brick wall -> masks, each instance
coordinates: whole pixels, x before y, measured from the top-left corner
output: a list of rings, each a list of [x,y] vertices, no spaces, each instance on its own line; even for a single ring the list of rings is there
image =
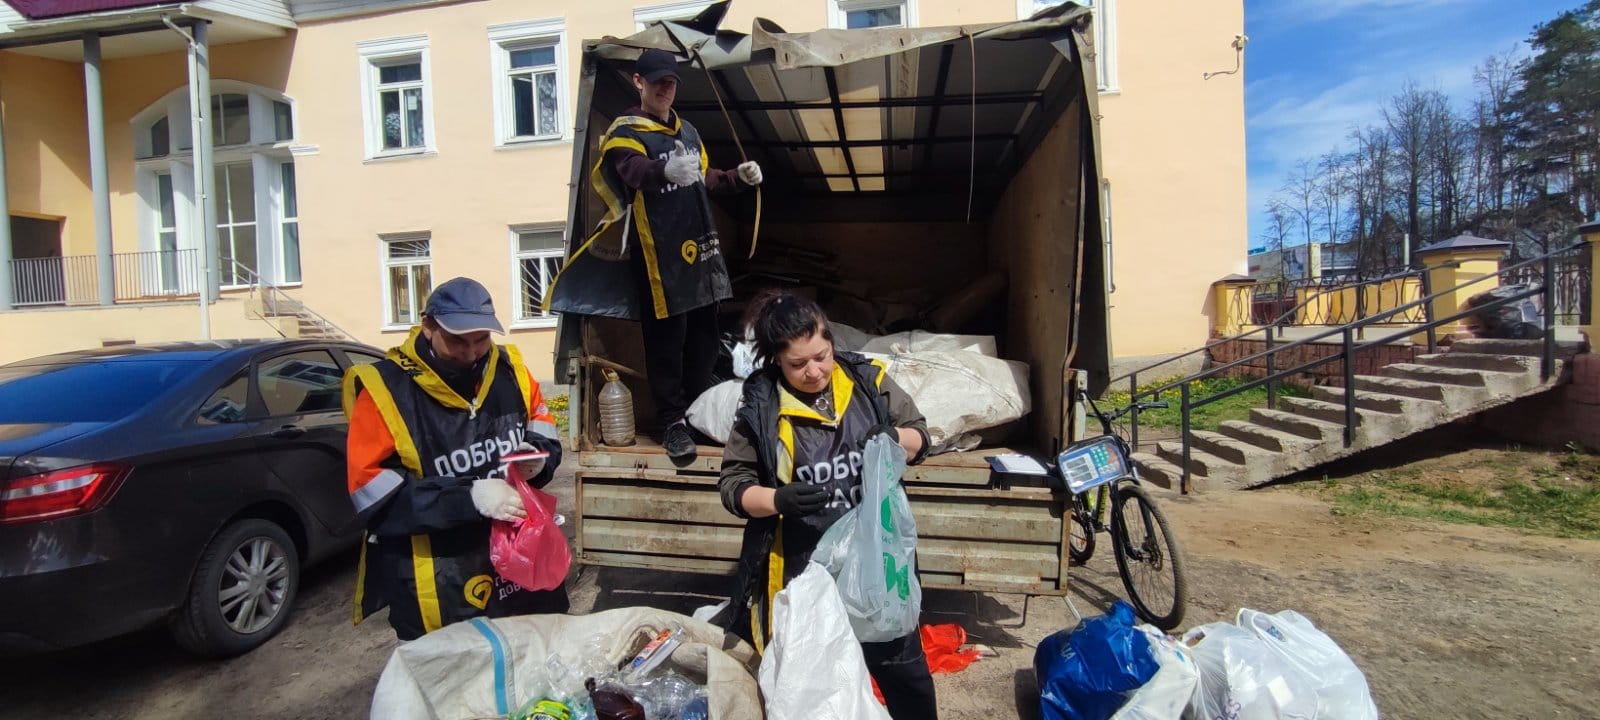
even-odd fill
[[[1573,362],[1571,382],[1550,392],[1523,399],[1509,405],[1482,413],[1478,421],[1481,426],[1507,439],[1531,445],[1560,448],[1570,441],[1591,450],[1600,450],[1600,354],[1586,353],[1577,356]]]
[[[1411,345],[1384,345],[1368,348],[1356,354],[1354,372],[1358,375],[1375,375],[1384,366],[1399,362],[1413,362],[1416,356],[1426,353],[1426,349]],[[1312,343],[1277,352],[1273,357],[1274,370],[1278,371],[1340,354],[1341,345]],[[1266,351],[1265,340],[1244,339],[1228,341],[1209,350],[1212,368],[1226,364]],[[1287,380],[1292,385],[1343,385],[1343,362],[1335,360]],[[1265,358],[1259,358],[1226,373],[1237,377],[1260,378],[1267,376]],[[1285,343],[1274,343],[1279,347]]]

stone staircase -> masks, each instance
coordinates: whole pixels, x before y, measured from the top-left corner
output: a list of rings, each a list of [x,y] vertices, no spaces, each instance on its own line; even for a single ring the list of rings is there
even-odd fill
[[[1415,363],[1396,363],[1383,367],[1379,376],[1355,376],[1357,420],[1353,443],[1344,445],[1344,388],[1316,386],[1310,398],[1278,398],[1278,409],[1253,409],[1249,421],[1225,421],[1217,432],[1197,431],[1190,432],[1190,489],[1200,491],[1251,488],[1333,460],[1346,457],[1560,385],[1567,380],[1571,359],[1585,348],[1581,342],[1557,342],[1555,372],[1547,381],[1539,377],[1543,340],[1504,340],[1472,339],[1455,342],[1447,352],[1418,356]],[[1133,457],[1145,479],[1170,489],[1180,488],[1183,451],[1181,441],[1158,442],[1156,454],[1136,453]]]
[[[352,339],[350,335],[297,300],[273,288],[263,287],[252,291],[252,295],[247,304],[247,310],[251,316],[266,322],[283,337],[346,340]]]

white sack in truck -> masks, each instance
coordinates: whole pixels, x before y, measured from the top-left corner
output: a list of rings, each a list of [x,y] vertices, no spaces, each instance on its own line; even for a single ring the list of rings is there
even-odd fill
[[[927,420],[932,453],[972,450],[981,444],[980,431],[1018,420],[1031,411],[1028,364],[985,356],[975,352],[920,352],[891,355],[866,354],[888,365],[888,374],[914,401]]]
[[[876,336],[840,322],[830,321],[830,329],[837,349],[865,353],[912,353],[930,351],[969,351],[992,357],[999,357],[995,336],[983,335],[964,335],[937,333],[920,330],[915,330],[880,336]]]
[[[973,348],[994,352],[993,337],[932,334],[919,331],[874,338],[834,322],[835,343],[839,349],[851,349],[840,338],[868,338],[867,343],[876,347],[880,341],[918,348],[951,348],[945,351],[915,350],[908,352],[862,353],[886,363],[889,376],[910,396],[927,419],[932,453],[974,449],[983,442],[980,432],[1019,420],[1031,410],[1027,365],[957,348]],[[719,443],[726,445],[741,398],[743,380],[735,379],[714,386],[697,397],[685,414],[692,427]]]
[[[686,412],[686,419],[692,427],[721,444],[726,445],[734,423],[742,392],[743,379],[735,379],[720,383],[703,392],[690,406]]]

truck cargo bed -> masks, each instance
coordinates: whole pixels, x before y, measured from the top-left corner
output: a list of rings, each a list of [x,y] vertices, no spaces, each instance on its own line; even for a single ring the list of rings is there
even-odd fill
[[[974,452],[937,455],[907,470],[905,484],[917,522],[919,574],[924,587],[976,591],[1063,595],[1066,587],[1066,525],[1062,524],[1064,498],[1037,487],[989,488],[991,473],[983,456],[1010,451],[1006,448],[985,448]],[[716,488],[722,448],[703,445],[695,462],[677,468],[654,441],[641,437],[638,446],[581,451],[577,475],[577,557],[586,564],[724,574],[733,573],[745,522],[723,508]]]

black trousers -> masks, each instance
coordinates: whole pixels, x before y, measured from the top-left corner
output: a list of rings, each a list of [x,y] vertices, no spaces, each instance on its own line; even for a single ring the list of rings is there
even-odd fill
[[[688,406],[712,384],[713,369],[718,353],[717,303],[705,306],[663,319],[647,315],[641,322],[647,375],[660,422],[665,426],[683,419]]]
[[[907,636],[886,642],[861,644],[866,665],[885,700],[889,714],[893,720],[937,720],[937,703],[934,685],[921,643],[920,632],[913,632]]]

